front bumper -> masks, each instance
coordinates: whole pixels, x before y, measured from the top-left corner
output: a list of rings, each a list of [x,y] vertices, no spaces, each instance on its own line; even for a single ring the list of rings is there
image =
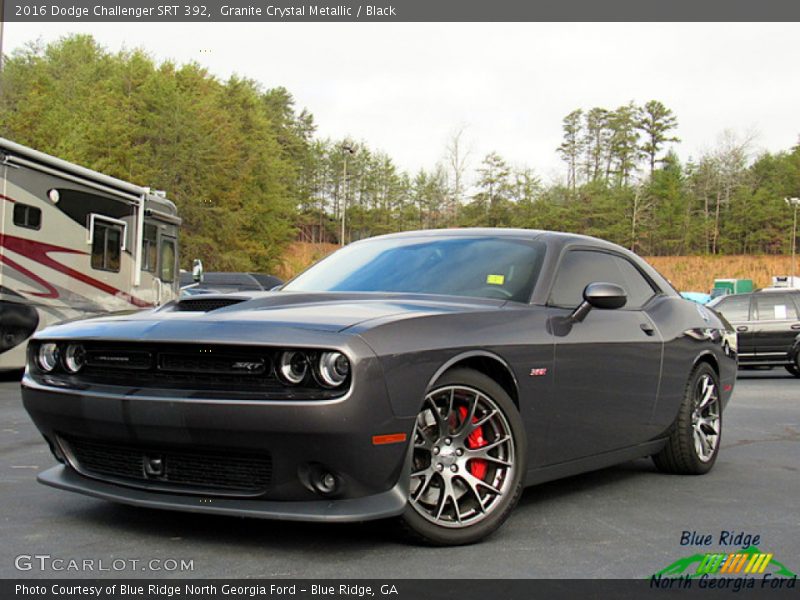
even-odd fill
[[[208,498],[191,495],[167,493],[155,493],[133,488],[127,488],[82,476],[70,467],[58,465],[41,473],[36,479],[45,485],[102,499],[140,507],[183,511],[198,513],[297,521],[326,522],[340,522],[361,521],[391,517],[401,514],[406,506],[408,494],[407,486],[400,482],[388,491],[365,497],[348,499],[286,502],[261,500],[222,498]]]
[[[24,406],[62,464],[40,474],[39,481],[50,486],[128,504],[186,511],[311,521],[354,521],[382,518],[402,513],[408,496],[407,457],[415,418],[394,416],[377,359],[360,361],[357,381],[347,395],[336,400],[312,401],[212,400],[161,394],[157,390],[96,388],[80,390],[49,386],[26,374],[21,386]],[[261,490],[244,492],[180,484],[143,475],[135,480],[86,469],[69,451],[68,439],[87,440],[130,450],[141,449],[143,460],[157,448],[177,453],[212,452],[217,457],[241,455],[268,456],[272,465],[269,481]],[[337,484],[332,492],[322,493],[314,485],[314,475],[321,472],[334,474]],[[372,436],[399,433],[407,435],[403,442],[375,445]],[[164,456],[169,470],[169,455]]]

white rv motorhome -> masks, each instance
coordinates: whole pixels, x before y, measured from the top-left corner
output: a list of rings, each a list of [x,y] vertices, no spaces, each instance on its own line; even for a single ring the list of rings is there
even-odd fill
[[[0,138],[0,371],[24,367],[27,340],[35,331],[56,322],[110,312],[141,309],[175,299],[178,294],[178,228],[180,224],[175,205],[159,193],[102,174]]]

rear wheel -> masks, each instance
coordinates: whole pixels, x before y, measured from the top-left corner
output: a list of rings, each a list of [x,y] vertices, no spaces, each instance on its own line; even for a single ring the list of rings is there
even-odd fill
[[[664,472],[682,474],[704,474],[712,468],[718,454],[721,440],[722,412],[717,373],[706,363],[699,363],[693,370],[687,382],[682,403],[677,417],[671,428],[666,446],[653,459],[657,467]]]
[[[402,519],[409,533],[417,539],[435,545],[456,545],[473,543],[491,534],[505,521],[519,499],[526,462],[526,445],[523,425],[517,409],[508,395],[496,382],[481,373],[468,369],[455,369],[446,373],[426,396],[417,418],[415,431],[409,502]]]

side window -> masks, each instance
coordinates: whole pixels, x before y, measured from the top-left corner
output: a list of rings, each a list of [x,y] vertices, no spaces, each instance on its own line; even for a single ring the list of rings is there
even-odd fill
[[[768,320],[797,320],[797,313],[795,307],[790,298],[786,294],[765,293],[755,296],[755,319],[763,321]]]
[[[551,305],[575,309],[583,300],[583,291],[589,283],[601,281],[617,284],[626,291],[628,298],[625,308],[641,308],[655,293],[651,285],[635,266],[625,259],[604,252],[583,250],[568,251],[561,263],[550,298]]]
[[[145,223],[143,232],[142,251],[142,256],[141,271],[155,272],[156,268],[157,250],[157,226],[153,224]]]
[[[626,291],[628,295],[626,306],[634,308],[643,306],[656,293],[650,283],[638,269],[629,261],[620,257],[615,257],[624,281],[621,285]]]
[[[122,229],[119,225],[107,223],[98,220],[93,223],[93,232],[91,262],[92,268],[107,271],[119,272],[122,243]]]
[[[799,319],[800,317],[800,294],[790,294],[789,296],[789,300],[794,303],[795,310],[797,315]]]
[[[39,208],[17,202],[14,204],[13,215],[13,223],[20,227],[38,230],[41,226],[41,222],[42,212]]]
[[[163,239],[161,243],[160,260],[160,278],[163,283],[172,283],[175,279],[175,266],[176,260],[175,241],[170,239]]]
[[[713,308],[722,314],[729,322],[740,322],[749,320],[749,316],[750,296],[731,296],[722,300],[716,305]]]

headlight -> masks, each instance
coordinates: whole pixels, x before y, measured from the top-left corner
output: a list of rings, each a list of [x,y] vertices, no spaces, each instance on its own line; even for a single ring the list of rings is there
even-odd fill
[[[304,353],[297,351],[286,351],[281,354],[278,367],[279,373],[282,379],[288,383],[295,385],[299,384],[305,379],[308,369],[308,360]]]
[[[58,361],[58,346],[54,343],[45,343],[40,346],[37,358],[37,361],[41,369],[47,372],[53,371],[57,365]]]
[[[347,378],[350,372],[350,365],[348,360],[342,353],[336,352],[325,352],[321,354],[319,361],[319,373],[320,383],[327,387],[337,387],[343,383]]]
[[[85,350],[83,346],[79,344],[71,344],[67,346],[65,353],[64,363],[68,371],[72,373],[77,373],[85,365]]]

